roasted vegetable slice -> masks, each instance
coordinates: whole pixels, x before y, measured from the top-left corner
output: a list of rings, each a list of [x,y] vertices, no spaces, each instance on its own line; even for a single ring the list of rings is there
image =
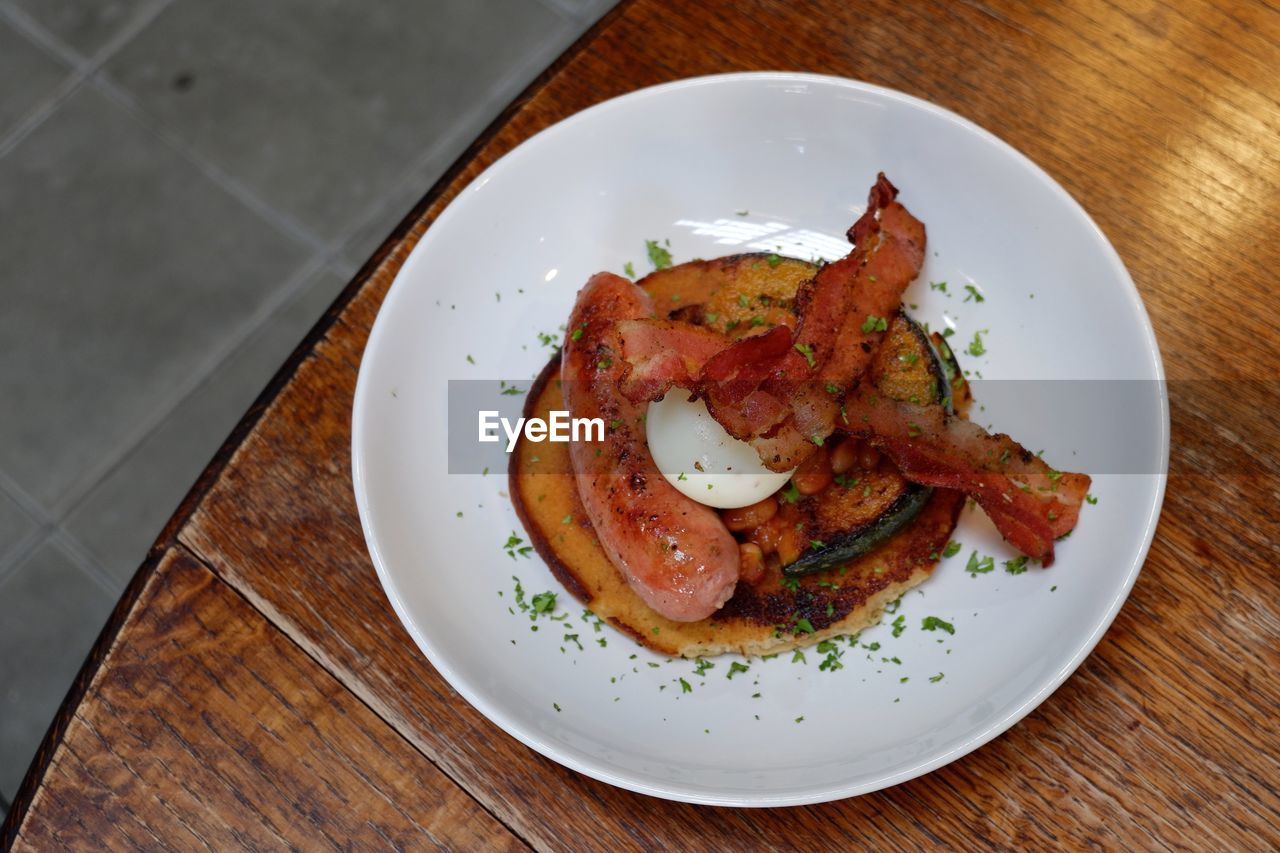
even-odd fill
[[[831,454],[833,469],[845,467],[837,455],[857,455],[859,464],[833,475],[831,484],[818,493],[785,503],[771,524],[778,556],[786,575],[800,575],[838,566],[870,552],[914,519],[931,497],[932,489],[909,482],[874,451],[847,437],[841,444],[854,444],[854,450],[840,447]],[[951,391],[945,364],[920,326],[901,312],[893,321],[869,373],[878,391],[887,397],[923,404],[951,405]]]

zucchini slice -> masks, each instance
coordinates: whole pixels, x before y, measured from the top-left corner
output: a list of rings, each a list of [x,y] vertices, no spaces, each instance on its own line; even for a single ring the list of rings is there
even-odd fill
[[[867,554],[911,522],[928,502],[933,489],[909,482],[886,461],[867,470],[856,468],[835,478],[825,489],[811,496],[784,500],[774,528],[781,541],[777,548],[785,575],[798,576],[837,567]],[[869,371],[878,391],[890,398],[924,404],[937,403],[951,408],[951,388],[944,358],[935,350],[926,332],[911,318],[901,311],[892,323]]]

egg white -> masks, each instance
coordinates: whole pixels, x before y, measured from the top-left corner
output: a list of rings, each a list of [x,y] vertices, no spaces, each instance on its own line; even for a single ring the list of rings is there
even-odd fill
[[[781,489],[790,477],[792,472],[773,472],[764,467],[755,451],[747,443],[731,437],[709,414],[702,399],[690,402],[688,393],[675,388],[660,401],[649,404],[645,425],[650,452],[660,472],[677,490],[699,503],[722,509],[743,507],[757,502]]]

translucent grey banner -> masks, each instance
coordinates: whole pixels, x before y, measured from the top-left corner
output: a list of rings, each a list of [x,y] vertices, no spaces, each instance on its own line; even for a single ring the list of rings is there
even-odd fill
[[[1260,380],[1008,380],[971,379],[969,383],[974,401],[968,417],[993,432],[1006,433],[1032,451],[1043,451],[1043,458],[1057,469],[1091,474],[1280,475],[1280,415],[1274,395],[1277,382]],[[448,394],[449,471],[455,475],[506,472],[512,433],[518,429],[532,381],[526,380],[450,380]],[[1169,466],[1166,470],[1160,445],[1166,392],[1171,425]],[[568,458],[562,443],[547,453],[545,462]],[[483,419],[489,424],[489,441],[480,440]],[[544,431],[541,447],[552,447]]]

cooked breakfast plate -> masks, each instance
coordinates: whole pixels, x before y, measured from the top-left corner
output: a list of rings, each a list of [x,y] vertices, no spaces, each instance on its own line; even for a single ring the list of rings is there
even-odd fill
[[[1163,495],[1169,424],[1159,353],[1139,296],[1116,253],[1079,205],[1031,162],[985,131],[929,103],[855,81],[801,74],[739,74],[680,81],[599,104],[535,136],[488,169],[438,217],[404,265],[379,314],[361,365],[353,418],[353,469],[357,500],[374,565],[397,614],[435,668],[477,709],[529,747],[595,778],[656,796],[719,805],[764,806],[810,803],[864,793],[920,775],[983,745],[1042,702],[1091,651],[1127,596],[1149,548]],[[582,414],[583,435],[558,443],[520,425]]]

